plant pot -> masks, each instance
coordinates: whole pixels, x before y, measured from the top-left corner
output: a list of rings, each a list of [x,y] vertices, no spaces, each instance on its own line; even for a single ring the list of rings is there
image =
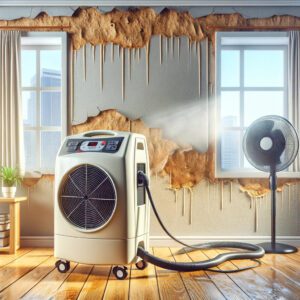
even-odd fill
[[[16,193],[16,186],[8,187],[3,186],[2,189],[2,193],[3,197],[8,198],[14,198]]]

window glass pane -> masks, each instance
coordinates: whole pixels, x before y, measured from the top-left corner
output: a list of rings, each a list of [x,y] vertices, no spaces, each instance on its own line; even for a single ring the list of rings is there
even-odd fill
[[[61,132],[57,131],[42,131],[41,134],[41,169],[46,172],[54,172],[56,154],[57,154],[59,148],[61,143]]]
[[[29,171],[33,171],[36,170],[37,164],[36,157],[37,159],[36,146],[36,132],[34,131],[26,131],[25,129],[24,134],[24,141],[25,161],[25,169]]]
[[[22,86],[25,87],[29,87],[36,86],[36,51],[34,50],[22,50],[21,53],[21,72]]]
[[[222,50],[221,53],[221,86],[224,87],[238,87],[240,84],[240,51],[238,50]]]
[[[40,53],[40,64],[41,68],[40,72],[41,80],[41,86],[44,87],[60,87],[61,85],[61,50],[41,50]]]
[[[282,91],[249,91],[244,93],[244,112],[245,126],[248,126],[256,119],[265,115],[279,115],[284,116],[284,95]]]
[[[60,126],[61,124],[61,93],[59,92],[42,92],[41,95],[41,122],[42,126]]]
[[[36,93],[32,91],[23,91],[22,94],[22,102],[23,118],[23,122],[24,126],[35,126],[36,124]]]
[[[234,126],[239,126],[240,122],[240,93],[236,91],[228,91],[224,92],[225,91],[221,92],[221,124],[223,127]]]
[[[284,54],[283,50],[245,50],[244,57],[245,87],[283,87],[284,83]]]
[[[223,170],[227,170],[240,168],[240,154],[241,150],[240,131],[236,130],[225,130],[222,132],[221,141],[221,167]]]

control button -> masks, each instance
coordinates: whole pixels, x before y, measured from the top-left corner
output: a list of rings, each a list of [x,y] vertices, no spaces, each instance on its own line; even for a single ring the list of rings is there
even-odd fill
[[[77,147],[78,146],[69,146],[68,148],[68,152],[75,152]]]
[[[70,140],[67,142],[67,147],[69,147],[72,146],[70,147],[77,146],[79,142],[78,141]]]

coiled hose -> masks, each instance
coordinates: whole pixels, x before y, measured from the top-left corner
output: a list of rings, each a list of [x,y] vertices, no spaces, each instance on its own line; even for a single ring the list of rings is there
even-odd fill
[[[261,264],[257,259],[263,257],[265,253],[264,249],[260,246],[247,243],[235,242],[213,242],[194,245],[189,245],[179,240],[170,233],[163,223],[156,209],[149,187],[149,181],[147,176],[143,171],[138,171],[137,178],[139,185],[144,185],[154,213],[159,223],[166,234],[175,241],[186,247],[180,251],[187,252],[203,249],[222,248],[236,248],[246,250],[248,252],[234,252],[222,253],[211,259],[205,261],[189,262],[174,262],[162,259],[151,254],[141,247],[138,247],[137,255],[145,261],[165,269],[186,272],[201,270],[207,270],[224,273],[229,273],[241,271],[253,268]],[[225,271],[222,270],[210,269],[217,266],[224,262],[231,260],[237,260],[240,259],[251,259],[258,263],[254,266],[245,267],[241,269]]]

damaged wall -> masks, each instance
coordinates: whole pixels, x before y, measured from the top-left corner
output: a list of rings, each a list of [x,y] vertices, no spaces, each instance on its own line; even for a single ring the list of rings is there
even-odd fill
[[[131,92],[135,86],[129,81],[130,76],[139,78],[143,84],[138,94],[142,95],[147,94],[147,75],[150,89],[155,77],[159,78],[160,52],[156,46],[161,39],[157,36],[152,39],[150,52],[151,67],[146,65],[146,48],[136,51],[120,50],[108,44],[105,48],[101,45],[113,43],[130,48],[148,46],[152,34],[162,35],[165,52],[169,49],[168,56],[163,56],[162,61],[163,68],[169,68],[168,59],[177,59],[171,55],[171,48],[177,49],[177,39],[171,39],[183,33],[192,41],[204,40],[207,35],[211,39],[212,30],[207,25],[257,25],[300,25],[298,18],[288,16],[276,17],[265,16],[268,20],[248,19],[267,11],[260,8],[242,16],[237,13],[229,15],[218,15],[218,10],[222,13],[225,9],[219,8],[214,10],[214,14],[205,18],[200,16],[199,9],[189,9],[189,13],[182,13],[179,7],[178,12],[156,9],[145,9],[140,11],[101,13],[96,9],[85,9],[75,10],[74,18],[69,17],[73,12],[66,17],[58,17],[59,9],[51,16],[42,13],[36,20],[21,19],[16,21],[3,21],[2,25],[14,26],[18,25],[61,26],[72,35],[73,48],[81,50],[74,51],[73,62],[76,69],[74,80],[74,123],[73,132],[110,126],[111,129],[129,130],[144,133],[148,138],[153,176],[152,187],[159,204],[159,209],[163,212],[170,227],[177,234],[226,235],[253,234],[268,235],[269,231],[268,207],[269,201],[265,181],[242,180],[232,182],[225,180],[220,182],[214,178],[213,147],[205,152],[196,151],[195,148],[175,140],[175,134],[172,138],[166,137],[164,129],[156,129],[156,123],[152,120],[137,120],[144,115],[136,111],[135,115],[126,114],[126,108],[137,103],[131,103]],[[53,192],[53,183],[42,178],[39,183],[20,192],[28,192],[32,201],[26,206],[24,205],[22,227],[23,235],[51,235],[53,231],[53,223],[42,218],[46,215],[53,220],[52,204]],[[297,219],[294,215],[300,209],[297,200],[298,185],[287,185],[283,190],[282,199],[288,199],[289,206],[282,206],[278,217],[283,221],[278,233],[285,235],[298,235],[299,225]],[[193,53],[191,61],[185,66],[192,66],[192,89],[191,98],[182,100],[199,100],[198,80],[206,74],[206,66],[201,66],[202,76],[198,76],[197,43],[189,43],[182,37],[180,47],[189,47]],[[127,59],[123,70],[126,74],[126,88],[120,88],[122,84],[115,84],[111,77],[121,73],[121,68],[109,74],[106,70],[111,67],[111,48],[114,48],[114,59],[120,59],[120,64],[123,56]],[[106,88],[110,81],[119,88],[120,93],[113,102],[106,103],[95,91],[101,90],[101,79]],[[134,67],[129,68],[129,59],[142,57],[144,73],[138,73]],[[90,75],[94,73],[99,75],[100,59],[103,59],[104,48],[107,61],[103,63],[103,78]],[[153,236],[161,233],[156,223],[152,217],[151,231]],[[90,110],[85,110],[81,115],[77,113],[82,107],[78,101],[82,101]],[[173,68],[168,75],[174,82],[178,74]],[[140,106],[150,110],[143,96],[140,100]],[[246,197],[239,190],[240,183],[251,197]],[[213,91],[213,81],[206,79],[211,94]],[[176,209],[177,218],[169,214],[172,207]],[[123,113],[123,115],[112,110],[103,111],[112,107]],[[152,51],[158,59],[154,61],[151,60]],[[33,213],[42,207],[43,214]],[[205,45],[201,50],[201,55],[205,55]],[[288,10],[283,9],[276,11],[281,14]],[[95,48],[85,43],[94,45],[102,43]],[[158,95],[149,94],[154,100]],[[200,87],[204,94],[209,92]],[[180,58],[184,55],[180,48]],[[89,59],[84,59],[84,51]],[[42,224],[38,229],[34,224]],[[157,174],[164,175],[155,179]],[[88,118],[85,124],[79,125]],[[164,105],[159,99],[158,104]],[[118,81],[122,82],[120,74]],[[90,76],[96,79],[90,81]],[[181,86],[186,86],[184,80]],[[122,102],[122,92],[125,96]],[[93,100],[99,100],[98,104]],[[82,84],[78,84],[80,79]],[[175,87],[179,85],[177,81]]]
[[[102,13],[96,8],[78,8],[71,17],[67,16],[49,16],[46,12],[41,12],[35,19],[27,18],[22,18],[15,20],[1,20],[0,26],[55,26],[54,31],[60,28],[70,34],[74,49],[78,49],[87,43],[94,45],[112,43],[117,44],[125,48],[144,48],[150,41],[152,35],[160,35],[168,37],[186,36],[192,41],[199,41],[203,39],[208,35],[211,39],[214,34],[213,26],[285,26],[300,25],[300,18],[293,16],[273,16],[269,18],[262,19],[258,18],[244,18],[240,13],[226,14],[210,14],[207,16],[194,18],[188,11],[183,11],[164,9],[158,14],[153,8],[132,9],[125,11],[120,11],[114,8],[111,12]]]

